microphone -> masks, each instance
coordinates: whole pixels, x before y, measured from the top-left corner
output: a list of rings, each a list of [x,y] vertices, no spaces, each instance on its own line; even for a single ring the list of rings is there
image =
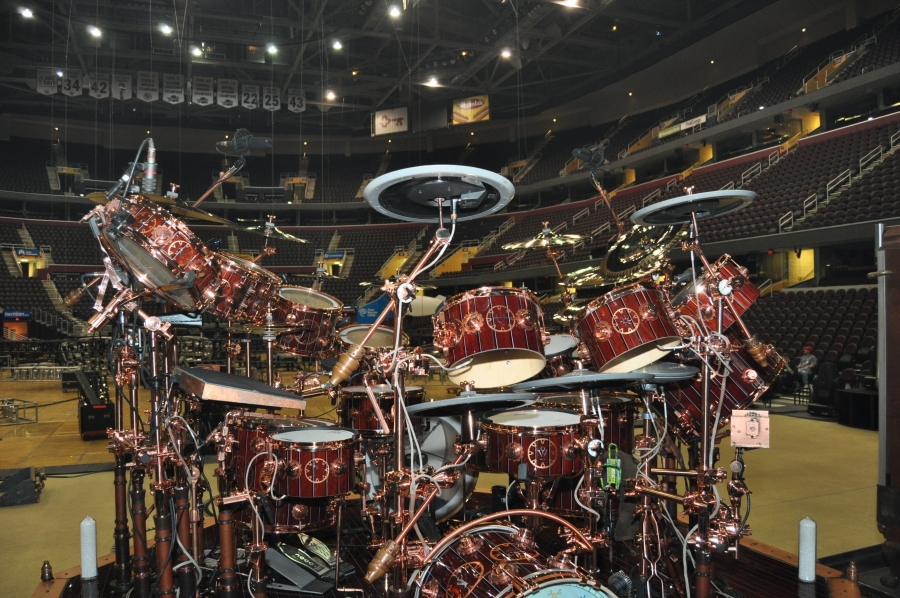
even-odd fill
[[[227,155],[245,156],[250,154],[254,150],[264,150],[273,148],[273,142],[270,138],[260,137],[253,137],[247,129],[238,129],[235,134],[233,139],[216,142],[216,150]]]
[[[148,139],[147,160],[144,164],[144,175],[141,184],[141,188],[144,193],[155,193],[156,189],[156,177],[157,173],[156,160],[156,150],[152,139]]]
[[[83,287],[80,287],[69,293],[64,299],[62,303],[62,307],[70,308],[77,304],[81,298],[87,290],[87,286]]]

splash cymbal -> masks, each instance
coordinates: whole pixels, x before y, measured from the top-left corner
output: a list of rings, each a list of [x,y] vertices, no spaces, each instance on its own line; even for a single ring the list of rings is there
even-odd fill
[[[654,226],[636,225],[619,237],[610,248],[597,270],[592,272],[583,272],[574,280],[569,282],[570,286],[599,286],[611,284],[619,284],[641,278],[651,273],[660,266],[662,260],[674,246],[688,235],[688,224],[665,226]]]
[[[583,236],[575,234],[560,234],[555,232],[549,228],[549,222],[543,222],[543,228],[538,234],[530,239],[526,240],[509,243],[502,246],[502,248],[511,250],[518,249],[526,249],[551,248],[577,244],[582,240]]]

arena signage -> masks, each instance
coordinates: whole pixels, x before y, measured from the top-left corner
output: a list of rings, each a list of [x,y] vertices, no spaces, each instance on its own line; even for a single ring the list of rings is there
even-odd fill
[[[30,310],[4,310],[3,315],[4,319],[26,319],[30,318]]]
[[[454,100],[453,104],[452,119],[452,124],[457,125],[490,120],[490,116],[489,99],[488,95],[480,95]]]
[[[24,248],[19,247],[15,248],[16,257],[39,257],[41,254],[41,250],[34,248]]]
[[[403,132],[408,131],[408,107],[404,107],[394,109],[377,111],[372,115],[371,124],[371,136]]]

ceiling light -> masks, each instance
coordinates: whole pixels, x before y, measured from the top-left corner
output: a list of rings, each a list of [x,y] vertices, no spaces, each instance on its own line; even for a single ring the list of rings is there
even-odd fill
[[[656,31],[656,35],[659,36],[661,36],[661,31]]]
[[[764,108],[764,106],[759,106],[759,110],[763,110]]]
[[[572,8],[578,8],[579,6],[578,0],[563,0],[559,3],[563,6],[569,7]]]
[[[33,13],[29,8],[23,7],[24,8],[20,8],[19,12],[23,17],[27,18],[31,18],[33,17]]]
[[[558,119],[554,118],[552,120],[554,123],[558,121],[556,120]]]
[[[59,129],[59,127],[55,127],[55,130],[58,131]]]
[[[509,49],[505,49],[501,51],[501,56],[505,58],[509,58],[511,55],[511,53]]]
[[[714,64],[714,60],[710,60],[710,64]]]
[[[389,15],[394,18],[400,17],[401,13],[401,12],[399,7],[395,5],[391,5],[389,9]]]
[[[57,77],[62,77],[64,75],[63,71],[59,70],[55,72]]]
[[[276,46],[273,44],[269,44],[267,47],[267,52],[270,54],[276,54],[278,50]]]
[[[467,51],[462,51],[461,54],[461,56],[467,56]]]
[[[202,50],[198,47],[192,47],[191,52],[194,56],[198,57],[202,55]]]
[[[389,138],[388,143],[392,143],[392,140],[390,139]]]
[[[150,130],[146,130],[148,131],[145,133],[150,134]]]
[[[612,31],[616,31],[617,29],[617,25],[613,25],[612,27]]]
[[[173,31],[171,27],[167,24],[162,24],[159,26],[159,30],[165,35],[170,35]]]
[[[327,90],[325,97],[329,100],[333,100],[336,98],[336,94],[333,91],[329,90],[328,92]]]
[[[470,136],[474,136],[474,132],[470,132]]]
[[[357,76],[359,72],[360,71],[354,70],[351,72],[352,76]]]
[[[95,26],[91,26],[87,29],[91,36],[96,37],[100,37],[102,33],[100,29]]]
[[[632,92],[630,92],[628,93],[629,97],[632,97],[633,93],[632,95]]]
[[[342,49],[343,46],[339,40],[335,40],[332,45],[333,49],[338,50]]]
[[[801,32],[805,32],[804,33],[806,32],[806,28],[802,28]]]
[[[439,83],[436,77],[431,77],[425,84],[426,86],[433,87],[438,87]]]

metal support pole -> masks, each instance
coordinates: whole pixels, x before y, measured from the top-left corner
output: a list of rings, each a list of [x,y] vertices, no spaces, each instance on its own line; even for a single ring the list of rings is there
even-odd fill
[[[189,558],[189,552],[192,545],[191,540],[190,501],[190,491],[188,487],[175,487],[175,504],[177,527],[177,533],[180,545],[188,550],[182,550],[179,546],[179,567],[177,576],[179,589],[179,596],[190,598],[194,596],[196,592],[197,581],[195,569]]]
[[[114,567],[115,575],[114,589],[120,592],[125,592],[131,585],[131,561],[128,518],[126,467],[124,454],[117,452],[115,457],[116,463],[114,470],[115,510],[114,542],[116,559]]]
[[[134,598],[151,598],[151,575],[147,542],[145,495],[145,491],[143,487],[143,478],[144,474],[142,470],[132,469],[131,513],[134,525],[134,554],[132,563],[134,575]]]
[[[217,598],[239,598],[243,595],[236,569],[236,552],[233,515],[232,511],[222,509],[220,504],[218,523],[220,542],[220,559],[218,565]]]

